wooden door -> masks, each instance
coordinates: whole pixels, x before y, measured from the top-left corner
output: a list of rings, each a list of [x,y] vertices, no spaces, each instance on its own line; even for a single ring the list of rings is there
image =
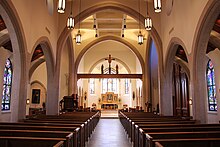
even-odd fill
[[[188,78],[185,70],[179,64],[175,63],[173,65],[173,87],[172,85],[173,89],[173,111],[175,116],[189,116],[189,102],[188,104],[189,98],[189,91]]]

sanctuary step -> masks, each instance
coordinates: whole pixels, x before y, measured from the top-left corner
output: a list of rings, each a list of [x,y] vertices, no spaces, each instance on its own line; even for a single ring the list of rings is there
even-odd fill
[[[118,110],[107,110],[103,109],[105,110],[101,110],[101,118],[113,118],[111,119],[115,118],[118,118]]]

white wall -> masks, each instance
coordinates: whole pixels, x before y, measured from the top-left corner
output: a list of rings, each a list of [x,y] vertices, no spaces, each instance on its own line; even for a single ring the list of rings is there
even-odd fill
[[[67,44],[66,44],[62,52],[61,59],[60,75],[60,87],[59,100],[60,100],[64,97],[62,96],[66,96],[71,95],[68,90],[70,80],[69,82],[69,57],[68,48]]]
[[[47,75],[46,62],[43,62],[43,63],[39,65],[33,73],[31,78],[30,83],[32,83],[33,81],[37,81],[36,80],[41,82],[44,86],[45,87],[47,87]]]

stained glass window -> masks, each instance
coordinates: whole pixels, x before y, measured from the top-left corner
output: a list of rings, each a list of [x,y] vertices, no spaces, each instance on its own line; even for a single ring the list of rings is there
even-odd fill
[[[12,77],[12,65],[10,59],[7,59],[6,62],[4,72],[3,90],[2,103],[2,111],[5,111],[10,110],[11,93]]]
[[[117,84],[117,79],[109,78],[107,79],[102,79],[102,93],[111,92],[117,92],[117,88],[118,82]],[[104,74],[109,74],[109,70],[107,67],[104,71]],[[114,70],[112,67],[110,73],[112,74],[116,74],[115,68]]]
[[[208,101],[209,111],[217,111],[217,104],[216,93],[215,78],[214,71],[214,67],[210,59],[207,65],[207,85]]]
[[[90,94],[95,94],[95,79],[90,79]]]
[[[125,94],[129,94],[129,79],[125,79]]]

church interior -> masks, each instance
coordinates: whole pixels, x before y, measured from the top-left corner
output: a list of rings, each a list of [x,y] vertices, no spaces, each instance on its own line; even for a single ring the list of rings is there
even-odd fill
[[[220,145],[220,123],[220,81],[220,65],[220,0],[106,0],[1,0],[0,5],[0,78],[1,103],[0,122],[0,144],[25,145],[31,145],[39,139],[43,146],[92,147],[105,146],[132,146],[136,147],[153,146],[161,147],[166,146],[208,146],[212,147]],[[69,139],[51,139],[53,135],[58,136],[67,135],[61,127],[66,127],[69,132],[74,132]],[[151,130],[150,126],[157,127],[161,126],[170,128],[163,132],[164,138]],[[99,129],[109,129],[110,124],[116,135],[109,133],[109,142],[105,139],[103,132]],[[44,137],[39,135],[43,133],[33,133],[33,125],[39,125],[38,131],[49,131]],[[179,129],[172,131],[176,126],[183,127],[190,127],[196,129],[185,128],[185,137]],[[6,136],[11,131],[20,130],[18,135]],[[29,128],[25,135],[17,125]],[[47,125],[51,130],[41,130],[40,126]],[[37,136],[28,136],[27,132],[34,134]],[[56,127],[55,132],[51,133],[52,127]],[[177,140],[170,143],[171,138]],[[173,138],[170,132],[175,132]],[[113,138],[119,134],[119,139]],[[96,140],[102,140],[99,144]]]

